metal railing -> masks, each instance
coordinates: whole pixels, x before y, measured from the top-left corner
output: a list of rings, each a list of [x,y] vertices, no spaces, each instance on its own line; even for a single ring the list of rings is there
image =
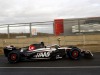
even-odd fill
[[[28,37],[32,37],[32,26],[40,26],[41,27],[47,25],[52,25],[53,27],[53,21],[47,21],[43,22],[34,22],[26,23],[22,23],[8,24],[4,24],[0,25],[0,29],[6,28],[0,32],[0,33],[4,33],[4,31],[6,31],[5,34],[7,34],[7,37],[10,38],[10,34],[13,32],[10,32],[10,28],[15,29],[18,27],[20,27],[25,30],[24,27],[25,27],[29,28],[26,30],[27,32],[30,36]],[[16,32],[17,33],[18,33],[17,29]],[[21,33],[21,32],[20,31],[20,33]],[[23,33],[24,33],[24,32],[23,31]]]
[[[32,29],[34,26],[41,27],[40,31],[41,30],[40,32],[39,29],[37,29],[38,31],[36,32],[44,34],[43,36],[45,35],[49,36],[50,34],[54,35],[54,21],[45,21],[43,22],[36,22],[22,23],[8,24],[4,24],[0,25],[0,36],[1,34],[0,39],[2,36],[2,38],[6,37],[4,38],[15,38],[15,36],[23,36],[32,37]],[[64,28],[64,33],[62,33],[60,34],[64,36],[67,35],[78,35],[93,34],[100,34],[100,17],[96,18],[86,18],[70,19],[64,19],[63,22],[64,27],[63,30]],[[46,28],[41,28],[44,27],[48,27],[48,29]],[[50,28],[51,25],[51,30]],[[21,31],[22,30],[24,31]]]

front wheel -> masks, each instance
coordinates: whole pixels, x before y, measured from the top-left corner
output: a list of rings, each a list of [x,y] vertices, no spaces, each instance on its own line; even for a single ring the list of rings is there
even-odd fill
[[[76,60],[80,59],[81,55],[81,53],[80,49],[76,48],[72,48],[71,50],[67,52],[68,57],[74,60]]]
[[[20,56],[19,52],[15,51],[13,51],[9,53],[8,56],[8,61],[11,63],[16,63],[20,61]]]

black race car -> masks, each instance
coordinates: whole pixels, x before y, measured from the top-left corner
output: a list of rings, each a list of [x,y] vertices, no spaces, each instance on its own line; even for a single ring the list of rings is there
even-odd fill
[[[64,58],[68,58],[69,56],[70,59],[77,60],[81,58],[81,57],[92,58],[93,56],[93,54],[89,51],[84,51],[80,49],[77,47],[73,46],[65,47],[61,47],[58,45],[49,46],[49,47],[44,45],[44,42],[43,42],[36,44],[32,44],[29,46],[21,48],[17,48],[13,46],[8,46],[4,47],[4,53],[10,63],[16,63],[23,60],[27,60],[42,59],[47,59],[54,60]]]

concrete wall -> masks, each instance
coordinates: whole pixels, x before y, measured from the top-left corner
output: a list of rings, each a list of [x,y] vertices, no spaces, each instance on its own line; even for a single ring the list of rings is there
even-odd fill
[[[21,47],[26,46],[31,44],[36,43],[43,41],[44,41],[46,45],[57,44],[58,44],[57,38],[58,39],[59,38],[61,38],[61,40],[60,44],[63,45],[73,45],[88,44],[100,44],[100,35],[81,35],[79,36],[57,36],[45,37],[31,38],[17,39],[0,39],[0,47],[3,47],[7,45],[14,45],[18,47]]]
[[[81,35],[79,36],[58,36],[44,37],[31,38],[17,39],[0,39],[0,54],[4,53],[3,52],[3,49],[2,48],[8,45],[13,45],[17,47],[22,47],[29,46],[29,45],[34,43],[38,43],[42,41],[45,42],[46,45],[58,44],[58,43],[57,39],[60,38],[61,38],[60,46],[61,45],[65,46],[72,45],[76,45],[80,48],[93,51],[99,51],[100,53],[100,35]]]

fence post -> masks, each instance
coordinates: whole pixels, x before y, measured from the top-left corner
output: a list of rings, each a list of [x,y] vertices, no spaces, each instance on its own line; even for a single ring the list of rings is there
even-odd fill
[[[85,46],[86,42],[86,38],[84,34],[83,35],[83,43]]]
[[[79,35],[80,33],[80,20],[78,18],[78,25]]]
[[[30,37],[32,37],[32,33],[31,24],[32,24],[31,22],[29,26],[30,30]]]
[[[7,30],[8,34],[8,38],[10,38],[9,29],[9,25],[8,23]]]

